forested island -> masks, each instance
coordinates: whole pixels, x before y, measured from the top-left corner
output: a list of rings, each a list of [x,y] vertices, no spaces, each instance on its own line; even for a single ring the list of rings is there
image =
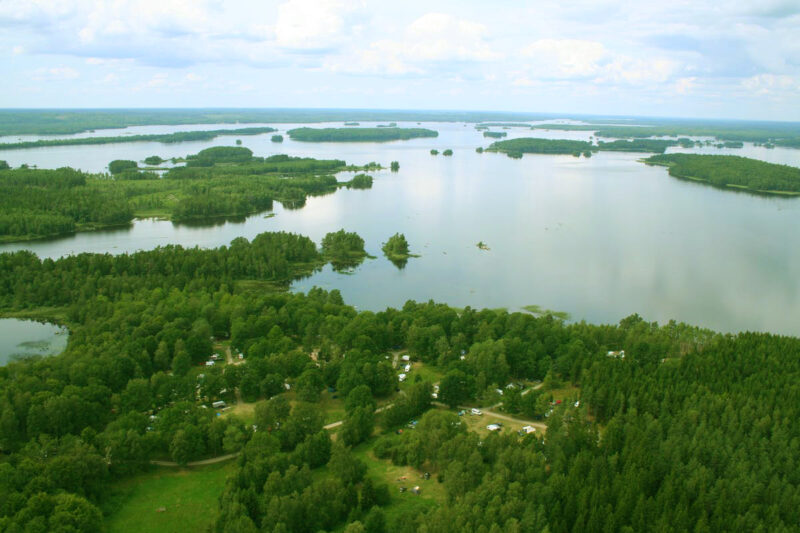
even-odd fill
[[[612,151],[635,152],[654,153],[663,154],[668,147],[676,146],[680,144],[678,140],[646,139],[636,139],[632,140],[617,140],[609,142],[599,141],[597,146],[597,150],[602,151]]]
[[[492,143],[485,151],[492,152],[502,152],[512,157],[516,156],[520,156],[525,153],[548,154],[573,154],[598,149],[592,143],[587,141],[567,140],[559,140],[535,138],[520,138],[500,141]]]
[[[292,208],[303,207],[307,196],[331,193],[341,186],[333,175],[337,171],[359,167],[347,167],[342,160],[324,160],[276,155],[265,158],[253,156],[252,151],[243,147],[212,147],[188,157],[185,166],[171,168],[162,178],[151,172],[139,171],[135,161],[116,160],[109,165],[113,176],[88,174],[68,168],[54,170],[18,169],[0,170],[0,241],[17,241],[129,223],[136,217],[156,216],[182,221],[222,216],[240,216],[271,209],[274,199]],[[371,179],[357,178],[350,186],[362,187],[371,186]]]
[[[584,155],[589,158],[592,152],[601,151],[612,151],[658,153],[663,153],[668,147],[680,145],[679,141],[654,139],[617,140],[609,142],[601,141],[596,145],[588,141],[569,140],[563,139],[519,138],[494,142],[484,151],[506,153],[509,157],[518,158],[524,153],[545,154],[571,154],[577,156]]]
[[[776,164],[739,156],[688,154],[653,155],[643,161],[648,164],[666,166],[670,175],[679,178],[692,180],[723,188],[770,194],[793,195],[800,194],[800,168]]]
[[[331,262],[334,268],[341,270],[351,268],[360,264],[367,255],[364,246],[364,241],[358,234],[341,229],[338,231],[327,234],[322,241],[322,254],[325,259]]]
[[[396,266],[401,269],[405,267],[409,258],[416,257],[420,257],[410,253],[409,246],[404,234],[397,233],[392,236],[383,244],[381,249],[386,257]]]
[[[207,499],[204,526],[218,533],[257,531],[310,532],[324,530],[407,532],[516,531],[792,531],[800,519],[800,491],[795,464],[800,430],[800,339],[762,334],[723,335],[673,322],[660,326],[633,315],[614,325],[569,324],[557,318],[496,310],[453,309],[443,304],[407,302],[401,309],[361,312],[345,304],[337,291],[294,294],[272,290],[325,263],[325,250],[351,253],[364,245],[359,236],[341,231],[325,236],[323,252],[307,237],[272,232],[211,250],[170,246],[128,255],[86,254],[45,261],[26,251],[0,255],[0,311],[7,314],[40,312],[63,322],[71,331],[65,354],[45,359],[13,362],[0,369],[0,488],[0,528],[4,531],[102,531],[104,518],[126,504],[114,487],[135,476],[147,476],[153,460],[185,465],[199,459],[236,457],[221,495]],[[158,514],[159,498],[150,501],[143,519]],[[188,469],[180,481],[190,487],[198,471]],[[181,506],[163,509],[180,517]]]
[[[248,136],[257,135],[278,131],[274,128],[268,127],[254,127],[250,128],[178,132],[166,134],[152,134],[124,135],[101,137],[89,137],[41,140],[12,143],[0,143],[0,150],[9,150],[59,146],[88,145],[116,144],[134,142],[159,142],[167,144],[192,141],[203,141],[212,140],[220,136]]]
[[[507,136],[507,132],[485,131],[484,130],[483,135],[483,136],[487,138],[503,138]]]
[[[332,128],[298,128],[286,131],[292,140],[307,142],[384,142],[398,140],[406,140],[416,138],[438,137],[438,131],[422,128],[400,128],[387,126],[374,128],[360,127]]]

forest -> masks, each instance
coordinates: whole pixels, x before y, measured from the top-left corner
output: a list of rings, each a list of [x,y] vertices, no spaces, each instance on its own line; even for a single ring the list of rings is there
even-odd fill
[[[255,157],[249,149],[242,147],[212,147],[187,157],[186,166],[170,168],[161,179],[156,173],[139,171],[135,161],[115,160],[108,165],[113,176],[89,174],[67,168],[51,170],[21,168],[0,170],[0,241],[17,241],[129,223],[138,216],[160,216],[177,222],[219,216],[241,216],[270,209],[276,200],[291,208],[304,207],[307,196],[334,193],[341,185],[332,174],[346,168],[343,160],[324,160],[276,155],[265,158]],[[359,177],[348,183],[352,187],[371,187],[371,178]]]
[[[327,255],[350,254],[363,248],[363,239],[344,230],[326,235],[321,250],[307,237],[285,233],[267,233],[212,250],[171,246],[119,256],[86,254],[45,261],[26,251],[0,255],[0,308],[6,315],[45,308],[71,329],[66,351],[59,356],[14,362],[0,369],[0,531],[100,531],[112,483],[148,469],[150,459],[170,459],[180,464],[225,453],[237,454],[236,467],[221,496],[214,532],[342,530],[399,532],[516,531],[793,531],[800,519],[800,339],[753,333],[723,335],[673,322],[659,326],[633,314],[616,325],[590,325],[502,310],[453,309],[442,304],[408,302],[400,309],[361,312],[345,304],[337,291],[294,294],[267,289],[304,275],[325,263]],[[546,424],[546,430],[520,435],[513,431],[477,433],[456,410],[498,403],[504,412]],[[430,478],[426,490],[442,492],[440,500],[399,493],[396,480],[379,476],[374,464],[399,466]],[[399,386],[390,354],[408,352],[416,368],[435,372],[441,404],[433,400],[433,384],[424,378]],[[256,406],[253,422],[208,408],[215,401],[237,402],[234,391]],[[343,425],[328,431],[320,401],[333,391],[343,399]],[[221,341],[243,356],[243,364],[205,365]],[[567,387],[580,401],[555,401],[553,395]],[[427,504],[393,511],[411,497]]]
[[[563,139],[519,138],[493,142],[485,151],[506,153],[509,157],[518,158],[525,153],[548,154],[571,154],[577,156],[582,154],[589,158],[594,151],[612,151],[658,153],[663,153],[669,147],[679,145],[679,141],[650,139],[618,140],[607,142],[600,141],[595,145],[588,141],[567,140]]]
[[[508,140],[498,141],[491,144],[485,151],[492,152],[501,152],[513,157],[526,153],[547,154],[570,154],[579,153],[598,149],[591,142],[574,140],[530,138],[518,138]]]
[[[652,156],[643,161],[648,164],[666,166],[670,175],[674,177],[692,180],[719,187],[762,193],[789,194],[800,194],[800,169],[791,166],[775,164],[749,158],[734,156],[690,154],[667,154]]]
[[[375,128],[359,127],[333,128],[298,128],[286,131],[292,140],[308,142],[383,142],[428,137],[438,137],[438,131],[422,128],[401,128],[388,126]]]
[[[0,150],[9,150],[58,146],[87,145],[94,145],[136,142],[159,142],[167,144],[191,141],[208,141],[220,136],[250,136],[273,132],[278,130],[270,127],[254,127],[250,128],[225,129],[198,131],[190,131],[165,134],[150,134],[86,137],[77,138],[49,139],[11,143],[0,143]]]
[[[673,140],[649,139],[635,139],[633,140],[617,140],[609,142],[599,141],[597,147],[598,151],[612,151],[635,152],[654,153],[663,154],[666,148],[679,145],[679,141]]]

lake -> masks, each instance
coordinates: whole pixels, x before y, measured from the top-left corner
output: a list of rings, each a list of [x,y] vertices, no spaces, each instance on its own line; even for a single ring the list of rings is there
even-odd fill
[[[590,157],[526,155],[518,161],[499,154],[477,154],[474,148],[492,143],[472,126],[461,123],[421,123],[440,132],[439,138],[381,143],[328,143],[270,142],[271,134],[240,138],[257,155],[285,154],[338,159],[353,163],[400,161],[400,172],[376,171],[372,190],[345,190],[309,200],[304,208],[290,211],[276,203],[271,219],[262,214],[205,226],[176,225],[168,221],[142,220],[127,228],[78,234],[58,239],[0,246],[0,252],[27,248],[46,258],[89,251],[119,253],[170,244],[207,247],[223,245],[240,236],[251,238],[261,232],[285,230],[307,235],[319,243],[325,233],[342,228],[360,233],[372,258],[350,273],[337,273],[328,268],[293,284],[292,290],[304,291],[314,286],[340,290],[345,300],[361,309],[377,310],[401,306],[408,299],[441,301],[457,306],[518,309],[529,304],[570,313],[572,319],[611,324],[632,313],[662,323],[672,319],[727,332],[754,330],[800,335],[800,223],[800,199],[756,196],[721,190],[671,178],[663,167],[649,167],[637,161],[646,154],[602,152]],[[25,162],[47,168],[67,165],[91,171],[103,171],[109,160],[183,156],[213,145],[233,145],[236,137],[219,137],[213,141],[174,144],[148,143],[43,148],[0,152],[13,167]],[[742,149],[704,148],[680,151],[740,155],[800,167],[800,150],[747,146]],[[381,255],[380,244],[397,231],[405,234],[415,257],[401,271]],[[587,140],[591,132],[564,132],[511,128],[508,137],[536,136]],[[157,126],[117,130],[134,133],[154,133],[200,129],[194,126]],[[454,150],[453,157],[430,156],[430,148]],[[274,125],[283,133],[296,125]],[[478,249],[478,241],[484,241],[490,250]]]
[[[67,345],[68,331],[63,327],[49,323],[27,320],[0,318],[0,367],[18,357],[25,357],[38,355],[43,356],[55,355],[61,353]]]

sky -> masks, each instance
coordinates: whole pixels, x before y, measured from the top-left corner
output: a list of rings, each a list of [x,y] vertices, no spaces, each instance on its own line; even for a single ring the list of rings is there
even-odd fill
[[[296,107],[488,110],[572,114],[660,116],[800,121],[800,0],[671,1],[665,2],[586,0],[401,1],[309,0],[0,0],[0,107]]]

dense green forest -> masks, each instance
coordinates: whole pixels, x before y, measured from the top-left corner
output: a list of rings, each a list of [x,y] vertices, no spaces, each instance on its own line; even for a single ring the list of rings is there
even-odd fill
[[[657,153],[664,153],[666,148],[679,145],[679,141],[675,140],[647,139],[636,139],[634,140],[617,140],[609,142],[599,141],[597,148],[600,151],[613,151],[634,152]]]
[[[526,153],[551,154],[570,154],[579,153],[589,150],[594,150],[597,148],[591,143],[586,141],[566,140],[559,140],[535,138],[520,138],[494,142],[484,150],[492,152],[501,152],[513,157]]]
[[[188,157],[186,167],[172,167],[162,178],[151,172],[139,172],[134,161],[116,160],[109,165],[114,177],[87,174],[68,168],[53,170],[15,169],[0,170],[0,241],[15,241],[127,223],[137,216],[159,216],[181,221],[220,216],[240,216],[271,209],[275,200],[293,208],[303,207],[308,195],[332,194],[340,185],[332,174],[345,168],[345,162],[340,160],[321,160],[277,155],[265,158],[254,157],[249,149],[242,147],[213,147]],[[366,186],[366,179],[360,178],[350,185]]]
[[[423,128],[400,128],[388,127],[364,128],[349,127],[345,128],[298,128],[286,131],[290,138],[297,141],[312,142],[384,142],[398,140],[405,140],[424,137],[438,137],[438,132]]]
[[[252,128],[226,129],[199,131],[178,132],[167,134],[151,134],[125,135],[101,137],[89,137],[41,140],[12,143],[0,143],[0,150],[9,150],[56,146],[89,145],[111,144],[134,142],[160,142],[165,144],[192,141],[203,141],[212,140],[220,136],[247,135],[256,135],[278,131],[274,128],[268,127],[254,127]]]
[[[672,322],[659,327],[633,315],[614,325],[567,324],[552,317],[413,302],[377,313],[347,307],[336,290],[293,294],[263,290],[270,283],[284,284],[326,261],[312,240],[292,234],[269,233],[210,251],[172,246],[119,256],[86,254],[45,261],[26,251],[0,255],[0,309],[6,314],[46,308],[62,317],[72,332],[65,353],[55,357],[14,362],[0,369],[0,531],[100,531],[111,483],[148,468],[150,459],[171,459],[178,463],[238,452],[237,472],[227,480],[215,532],[337,530],[402,532],[519,531],[793,531],[800,520],[800,339],[760,334],[723,335]],[[507,414],[547,422],[546,434],[478,433],[446,405],[492,405],[499,400]],[[443,498],[392,512],[401,497],[395,480],[380,476],[364,459],[427,474]],[[432,382],[416,379],[397,394],[397,374],[390,356],[400,347],[438,375],[440,404],[432,403]],[[321,397],[330,389],[344,399],[344,420],[334,442],[324,425]],[[234,414],[216,416],[212,401],[236,402],[236,390],[246,402],[256,401],[253,425]],[[204,365],[222,339],[244,355],[243,365]],[[359,236],[342,231],[327,235],[322,244],[349,252],[363,246]],[[554,392],[568,386],[580,401],[553,401]],[[521,391],[515,384],[543,382]]]
[[[328,233],[321,242],[322,253],[326,260],[330,261],[335,269],[343,270],[354,267],[361,263],[367,254],[364,248],[364,241],[358,234],[341,229],[340,231]]]
[[[511,157],[517,158],[526,153],[549,154],[566,154],[591,156],[592,151],[613,151],[663,153],[669,147],[679,145],[679,141],[646,139],[624,140],[617,140],[609,142],[600,141],[597,146],[588,141],[583,141],[559,139],[522,138],[493,142],[485,151],[505,153]]]
[[[648,157],[644,162],[648,164],[661,165],[669,167],[669,174],[675,177],[694,180],[720,187],[732,187],[738,190],[749,190],[755,192],[789,194],[800,194],[800,169],[791,166],[775,164],[753,159],[737,156],[689,154],[667,154]]]

